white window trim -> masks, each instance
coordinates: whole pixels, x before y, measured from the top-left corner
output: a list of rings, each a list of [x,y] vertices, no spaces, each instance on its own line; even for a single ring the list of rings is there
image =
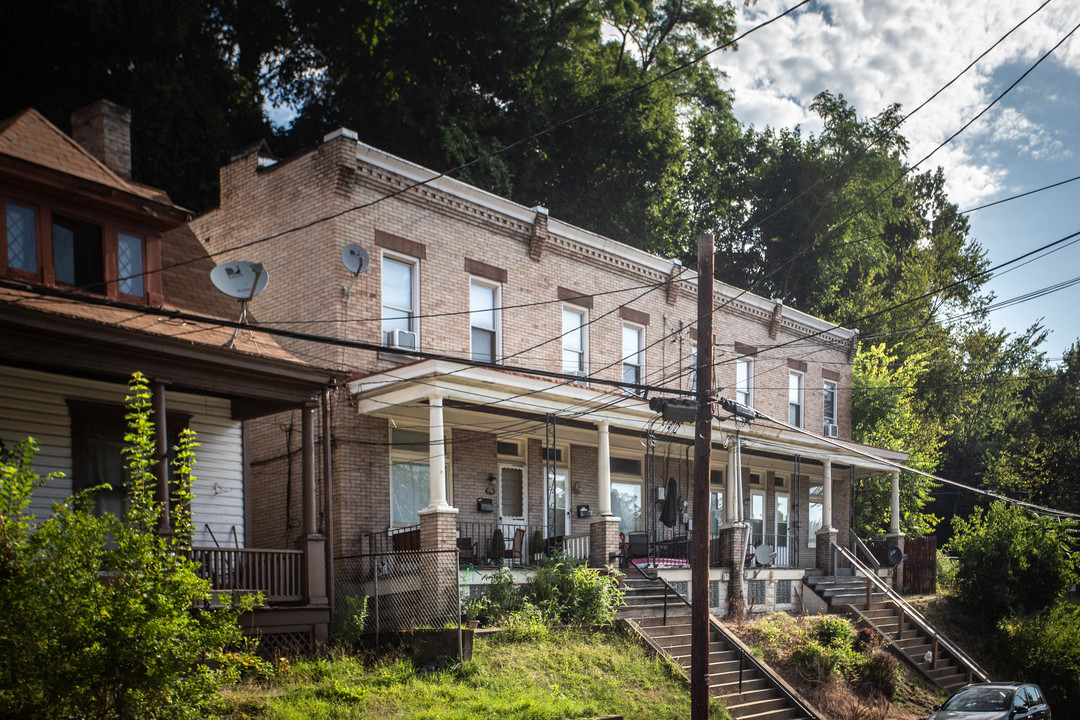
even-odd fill
[[[639,532],[644,529],[645,513],[645,506],[649,499],[645,497],[644,484],[644,470],[645,460],[643,456],[629,453],[611,452],[609,456],[609,460],[616,458],[629,459],[638,461],[640,470],[637,475],[612,471],[610,473],[610,482],[628,485],[637,485],[639,489],[639,495],[641,499],[641,505],[639,509],[639,523],[637,529],[633,532]]]
[[[429,467],[430,473],[430,451],[395,448],[393,441],[393,427],[388,427],[386,433],[388,448],[388,488],[389,502],[387,519],[391,528],[406,527],[413,524],[399,521],[394,523],[392,515],[394,505],[393,498],[393,483],[392,467],[395,462],[423,460]],[[449,436],[444,439],[444,446],[447,502],[453,507],[454,501],[454,493],[452,451],[453,444]],[[430,432],[426,428],[399,428],[425,433]]]
[[[795,426],[801,428],[805,427],[806,421],[805,390],[805,373],[794,370],[789,370],[788,398],[789,414],[790,421],[790,407],[792,403],[790,397],[790,378],[796,375],[799,379],[799,397],[798,401],[799,413],[799,423]]]
[[[824,506],[823,494],[818,496],[820,500],[814,500],[814,496],[809,489],[816,485],[823,488],[822,483],[811,481],[808,486],[807,513],[807,527],[808,531],[807,548],[813,549],[816,548],[816,531],[811,531],[810,505],[815,504],[819,504],[822,508],[822,518]]]
[[[503,357],[502,344],[503,339],[501,310],[502,302],[502,284],[476,276],[470,276],[469,288],[470,318],[469,326],[470,330],[469,357],[473,357],[472,334],[474,313],[471,304],[471,291],[474,284],[494,291],[493,304],[493,316],[495,338],[493,362],[500,363]],[[486,331],[490,330],[487,328],[479,328]]]
[[[754,365],[753,358],[749,357],[736,358],[736,397],[738,398],[739,394],[738,385],[738,368],[739,364],[745,364],[747,369],[746,380],[746,400],[743,404],[749,407],[753,407],[754,403]]]
[[[380,256],[380,317],[384,307],[394,307],[384,304],[384,281],[383,270],[385,258],[413,266],[413,278],[411,292],[412,305],[410,323],[417,338],[417,351],[422,347],[422,337],[420,317],[420,286],[421,282],[420,271],[420,260],[415,257],[383,249]],[[386,345],[386,338],[380,321],[379,331],[380,335],[380,345]],[[394,308],[404,310],[406,308]]]
[[[838,424],[838,383],[833,380],[825,379],[823,383],[823,424]],[[833,417],[829,418],[825,413],[824,392],[831,385],[834,399],[833,404]]]
[[[580,371],[583,377],[588,377],[589,373],[589,312],[587,308],[571,304],[565,303],[561,305],[560,316],[560,328],[562,324],[562,313],[568,311],[577,314],[581,317],[581,323],[580,327],[581,335],[581,362]],[[562,351],[566,352],[566,339],[564,330],[562,346]],[[561,372],[566,372],[565,363],[560,359]]]
[[[647,343],[646,334],[646,327],[636,323],[624,321],[620,329],[620,371],[623,371],[626,365],[635,365],[638,369],[638,385],[644,384],[646,373],[645,355]],[[629,356],[624,355],[625,349],[623,345],[623,331],[628,328],[638,331],[638,340],[637,363],[631,363],[625,362]],[[624,394],[639,396],[644,393],[623,387]],[[620,380],[625,378],[624,373]]]

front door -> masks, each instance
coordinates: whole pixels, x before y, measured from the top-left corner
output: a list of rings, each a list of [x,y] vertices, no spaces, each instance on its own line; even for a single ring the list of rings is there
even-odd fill
[[[545,508],[545,513],[554,513],[553,518],[544,517],[551,536],[560,537],[567,535],[570,526],[569,475],[569,470],[565,468],[555,468],[553,482],[554,494],[551,500],[554,504],[554,508]],[[549,477],[549,483],[553,480]]]
[[[499,521],[503,529],[508,545],[512,542],[514,530],[519,527],[524,528],[526,524],[528,495],[527,490],[527,477],[524,465],[512,464],[501,464],[499,468]]]
[[[778,566],[785,567],[789,566],[789,496],[785,493],[777,493],[775,497],[775,548],[776,554],[774,563]]]

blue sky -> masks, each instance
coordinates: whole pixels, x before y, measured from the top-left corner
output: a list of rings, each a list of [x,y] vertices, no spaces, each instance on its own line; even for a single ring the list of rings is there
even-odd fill
[[[895,101],[909,111],[917,106],[1041,4],[1043,0],[818,0],[803,10],[740,41],[738,51],[713,57],[735,95],[735,112],[742,122],[760,127],[802,127],[804,132],[819,132],[820,125],[808,109],[815,95],[824,90],[844,95],[863,116],[873,115]],[[963,210],[1080,175],[1080,30],[982,118],[932,158],[923,168],[944,167],[949,195]],[[909,159],[915,163],[972,118],[1080,22],[1080,6],[1071,0],[1053,0],[949,89],[904,124],[903,131],[911,143]],[[1036,195],[969,214],[973,237],[984,247],[992,266],[1080,229],[1080,185],[1078,181]],[[1080,284],[1038,299],[991,313],[992,326],[1019,333],[1040,319],[1051,334],[1044,348],[1051,359],[1080,337]],[[1079,243],[992,279],[988,286],[1001,301],[1080,276]],[[760,0],[750,8],[740,7],[740,32],[785,10],[791,0]]]

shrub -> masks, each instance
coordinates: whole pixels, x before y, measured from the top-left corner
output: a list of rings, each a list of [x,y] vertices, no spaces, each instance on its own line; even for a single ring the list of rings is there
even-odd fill
[[[936,588],[938,592],[951,592],[955,591],[958,566],[957,559],[944,553],[941,549],[936,551]]]
[[[365,627],[368,614],[368,596],[345,596],[346,609],[334,638],[335,643],[349,647],[355,646],[361,639],[365,631]]]
[[[565,555],[561,555],[546,563],[536,572],[531,583],[524,589],[527,599],[541,609],[545,615],[553,621],[584,624],[600,624],[612,622],[619,607],[624,604],[624,593],[618,587],[618,573],[609,567],[604,573],[588,568]]]
[[[864,687],[878,691],[887,698],[894,698],[897,689],[898,680],[899,661],[884,649],[876,649],[865,660],[858,669],[858,680]]]
[[[199,718],[210,714],[219,684],[230,676],[224,649],[241,646],[243,636],[236,621],[240,612],[254,605],[254,599],[224,610],[197,609],[211,598],[211,588],[185,553],[193,531],[189,510],[195,442],[193,434],[185,431],[176,450],[171,518],[175,533],[164,537],[155,533],[163,508],[154,498],[155,480],[152,473],[154,444],[146,380],[136,373],[129,386],[127,447],[128,507],[123,518],[93,513],[93,491],[85,491],[54,505],[52,515],[38,522],[27,514],[32,493],[45,481],[31,470],[37,446],[28,439],[0,458],[0,709],[0,716],[20,718]]]
[[[1026,614],[1038,612],[1051,605],[1076,578],[1076,557],[1071,554],[1071,535],[1077,524],[1048,517],[1038,517],[1026,510],[997,501],[987,511],[977,508],[969,519],[953,518],[955,533],[948,546],[957,556],[956,590],[958,598],[972,611],[996,621],[1011,613]]]
[[[1047,695],[1048,701],[1055,711],[1080,707],[1080,608],[1070,603],[1059,603],[1052,608],[1032,618],[1005,620],[999,625],[1007,639],[1008,648],[1022,677],[1036,678]]]
[[[548,639],[548,628],[543,611],[526,600],[519,609],[513,612],[507,617],[504,631],[500,639],[508,641],[536,641]]]

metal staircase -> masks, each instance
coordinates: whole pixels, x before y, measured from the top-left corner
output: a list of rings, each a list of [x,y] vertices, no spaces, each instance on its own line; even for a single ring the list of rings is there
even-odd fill
[[[825,720],[822,715],[761,660],[715,617],[710,616],[709,674],[711,695],[723,698],[728,712],[733,720]],[[689,603],[661,578],[639,578],[624,580],[626,606],[620,610],[619,616],[658,652],[670,658],[688,678],[691,661],[691,609]]]

